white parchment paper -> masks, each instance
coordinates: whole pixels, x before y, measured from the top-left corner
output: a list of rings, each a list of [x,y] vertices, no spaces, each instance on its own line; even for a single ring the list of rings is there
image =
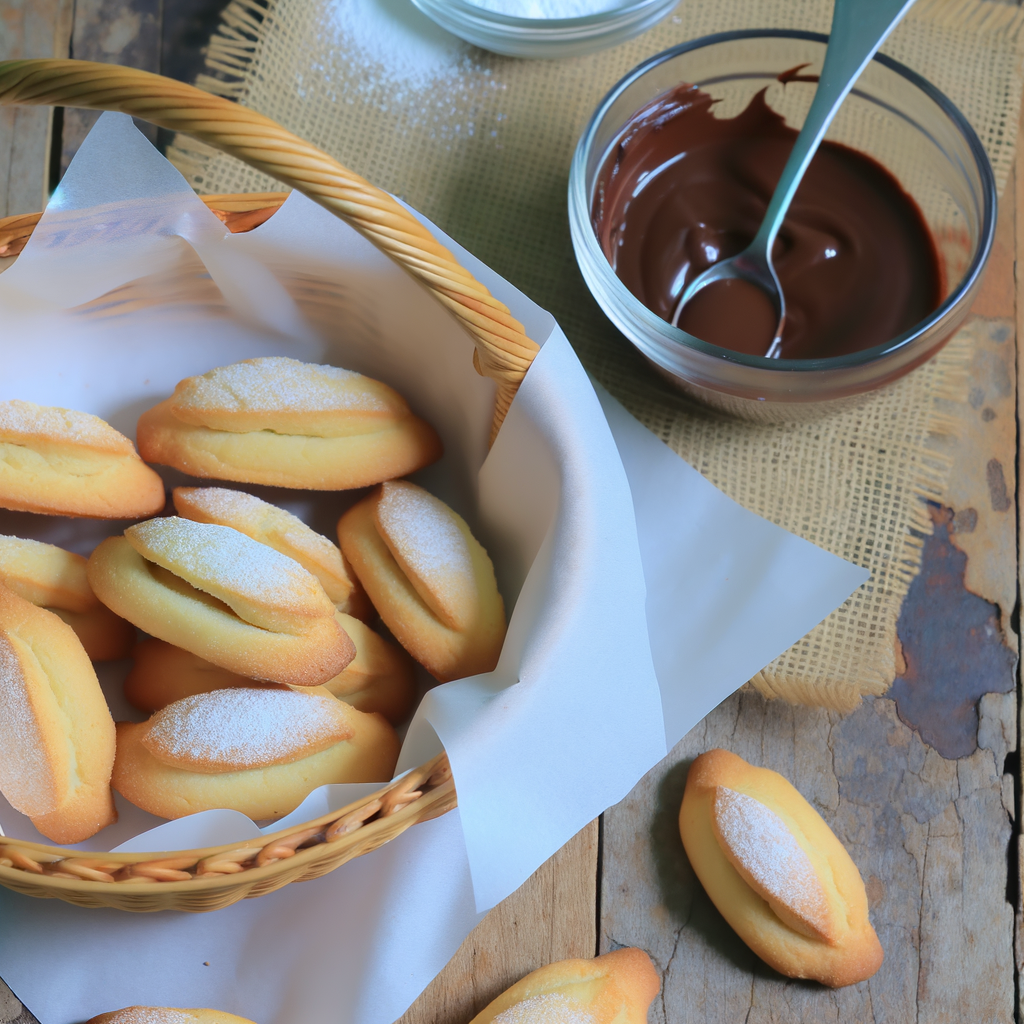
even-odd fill
[[[299,1020],[386,1024],[401,1015],[487,909],[513,891],[584,824],[623,796],[711,708],[843,601],[868,574],[751,515],[723,496],[605,395],[598,396],[553,318],[437,232],[543,345],[490,452],[487,443],[494,387],[473,371],[468,337],[429,295],[352,230],[298,194],[253,233],[231,236],[125,117],[104,114],[79,153],[23,255],[0,279],[0,315],[20,344],[6,344],[0,399],[21,398],[95,412],[132,437],[138,412],[168,395],[179,378],[244,358],[275,353],[346,366],[388,381],[440,430],[446,456],[415,478],[462,513],[492,554],[511,621],[497,671],[427,691],[406,737],[399,772],[446,748],[459,792],[459,811],[412,829],[386,847],[321,879],[208,915],[138,915],[86,910],[0,891],[0,973],[44,1024],[66,1024],[127,1004],[213,1006],[268,1024]],[[120,800],[121,821],[82,846],[161,851],[250,838],[258,827],[235,812],[209,812],[166,825]],[[47,540],[84,552],[125,525],[3,513],[0,531]],[[359,496],[251,488],[332,537],[337,516]],[[366,786],[318,789],[287,822],[301,821],[356,798]],[[100,674],[116,718],[130,715],[119,691],[126,665],[111,665]],[[0,803],[0,824],[9,835],[36,838],[28,820]]]

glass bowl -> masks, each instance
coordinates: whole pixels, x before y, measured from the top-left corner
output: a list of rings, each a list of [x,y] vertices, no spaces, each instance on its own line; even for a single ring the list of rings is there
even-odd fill
[[[679,0],[628,0],[618,7],[587,16],[567,18],[527,18],[511,16],[488,10],[466,0],[412,0],[416,7],[446,30],[477,46],[503,55],[538,58],[552,58],[583,55],[624,42],[656,24],[678,4]]]
[[[735,116],[765,86],[769,105],[799,129],[816,84],[790,80],[783,88],[776,79],[784,72],[805,63],[807,75],[819,71],[827,43],[825,35],[795,31],[760,30],[724,33],[698,39],[654,56],[625,76],[601,102],[578,144],[571,166],[568,197],[571,235],[578,263],[591,293],[614,324],[668,382],[698,400],[744,418],[773,422],[813,418],[835,410],[907,373],[931,357],[954,333],[967,316],[992,244],[996,218],[996,188],[990,164],[977,135],[955,106],[921,76],[883,54],[874,57],[843,106],[825,137],[864,152],[886,167],[918,204],[936,244],[943,273],[941,304],[924,320],[882,346],[831,358],[778,360],[742,354],[710,344],[671,325],[646,308],[616,276],[598,242],[590,214],[599,176],[633,113],[680,83],[694,84],[720,101],[715,109],[719,116]]]

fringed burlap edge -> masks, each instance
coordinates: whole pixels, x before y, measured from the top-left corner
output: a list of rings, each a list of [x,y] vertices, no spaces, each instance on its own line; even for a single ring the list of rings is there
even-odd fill
[[[880,696],[888,690],[896,675],[897,623],[903,600],[920,569],[925,539],[933,533],[933,523],[927,504],[941,501],[952,469],[955,445],[960,433],[957,418],[941,408],[947,403],[963,404],[973,350],[973,340],[969,331],[963,330],[932,361],[931,408],[924,437],[918,448],[918,460],[911,489],[916,500],[909,507],[908,531],[903,538],[902,549],[894,558],[892,572],[880,584],[874,577],[790,649],[754,676],[749,682],[766,700],[783,699],[791,703],[818,706],[841,712],[853,711],[865,696]],[[872,637],[876,656],[858,665],[858,679],[835,679],[824,673],[819,676],[793,673],[786,668],[793,652],[833,646],[838,642],[834,629],[842,611],[857,603],[862,592],[877,585],[886,586],[894,599],[889,604],[891,612],[886,621],[877,623]],[[877,657],[879,650],[891,652],[886,663]]]

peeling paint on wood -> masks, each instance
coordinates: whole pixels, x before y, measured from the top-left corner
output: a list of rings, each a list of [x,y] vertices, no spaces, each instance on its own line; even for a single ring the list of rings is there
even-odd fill
[[[955,518],[950,508],[930,506],[935,532],[924,541],[921,570],[909,589],[897,626],[906,668],[896,679],[889,694],[895,701],[900,718],[947,759],[967,756],[977,749],[978,702],[985,693],[1011,693],[1015,688],[1016,655],[1005,644],[999,608],[965,589],[964,579],[967,557],[950,537],[950,528]]]
[[[1012,510],[1016,489],[1017,428],[1016,417],[1016,351],[1013,321],[1009,319],[976,319],[967,328],[974,340],[968,403],[947,407],[956,435],[952,470],[943,501],[954,510],[953,530],[957,544],[967,556],[965,583],[968,590],[999,606],[1007,616],[1016,602],[1017,586],[1016,545],[1016,518]],[[1009,635],[1007,642],[1016,650],[1016,635]]]
[[[978,514],[976,509],[971,507],[957,511],[954,515],[948,531],[952,534],[956,534],[973,533],[977,527],[978,519]]]
[[[990,459],[986,466],[986,476],[992,509],[996,512],[1008,512],[1012,506],[1012,501],[1008,493],[1006,482],[1002,465],[998,459]]]

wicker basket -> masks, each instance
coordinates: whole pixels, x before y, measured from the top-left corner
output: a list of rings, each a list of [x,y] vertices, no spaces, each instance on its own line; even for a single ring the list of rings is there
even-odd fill
[[[133,69],[82,61],[28,60],[0,62],[0,103],[57,105],[126,112],[176,132],[183,132],[239,158],[300,191],[353,226],[425,286],[464,326],[475,344],[474,365],[497,383],[493,438],[538,348],[508,311],[400,204],[317,149],[258,113],[170,79]],[[138,911],[210,911],[275,890],[291,882],[315,878],[386,843],[412,825],[439,816],[457,804],[447,756],[443,754],[371,796],[322,817],[249,843],[165,854],[85,853],[0,837],[0,884],[30,896],[62,899],[75,905]],[[269,217],[285,198],[285,192],[244,196],[207,196],[205,202],[233,231],[248,230]],[[29,214],[0,220],[0,258],[18,254],[41,215]]]

